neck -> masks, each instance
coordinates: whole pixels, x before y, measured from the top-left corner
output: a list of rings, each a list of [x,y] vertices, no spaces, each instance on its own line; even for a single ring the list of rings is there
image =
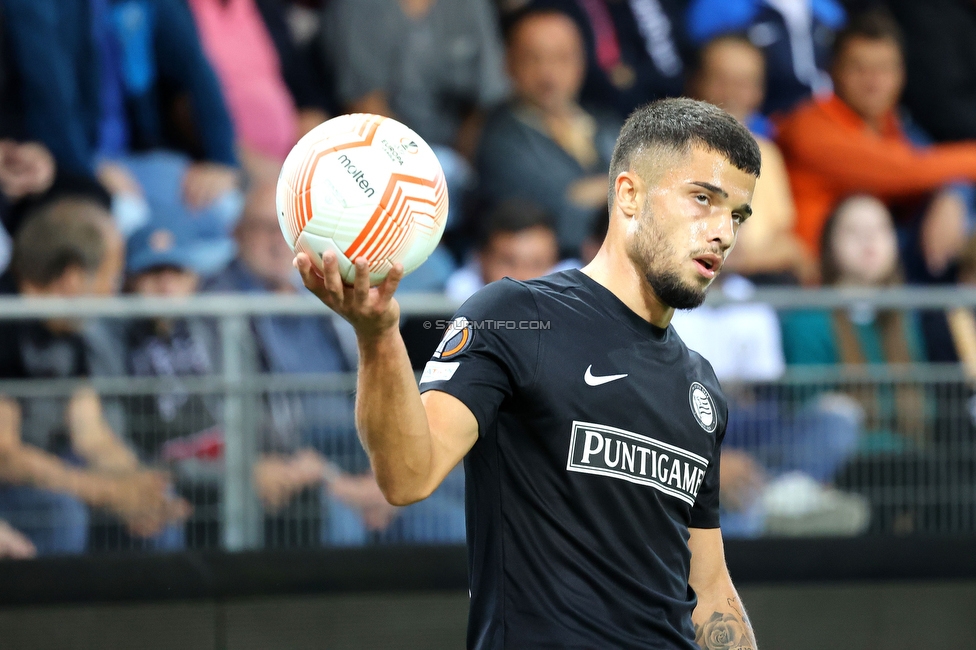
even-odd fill
[[[548,120],[567,120],[575,117],[578,113],[578,106],[575,102],[569,101],[570,102],[553,103],[545,105],[535,103],[529,100],[525,100],[527,104],[538,110],[543,117]]]
[[[660,328],[667,328],[674,313],[674,308],[662,303],[654,293],[648,283],[621,247],[615,246],[608,240],[596,256],[581,272],[587,275],[610,291],[628,307],[646,321]]]
[[[862,116],[862,117],[871,130],[877,133],[881,133],[883,129],[883,116],[879,117],[868,117]]]
[[[886,119],[890,112],[889,110],[878,115],[863,113],[854,109],[854,111],[868,126],[873,131],[879,133],[883,131]],[[850,103],[848,106],[852,106]]]

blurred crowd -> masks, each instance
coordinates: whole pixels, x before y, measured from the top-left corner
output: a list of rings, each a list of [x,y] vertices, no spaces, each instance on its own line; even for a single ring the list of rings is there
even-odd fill
[[[301,286],[277,223],[274,186],[282,160],[302,134],[337,113],[368,112],[392,116],[413,128],[433,147],[447,175],[452,210],[443,242],[427,263],[403,281],[401,292],[442,292],[459,301],[501,276],[525,279],[588,263],[607,232],[608,164],[618,129],[634,107],[659,98],[684,94],[722,106],[755,133],[764,157],[751,217],[727,263],[720,288],[734,304],[676,315],[675,330],[731,384],[774,382],[792,365],[959,362],[976,378],[976,317],[970,312],[775,311],[743,302],[758,285],[888,287],[903,284],[976,283],[976,0],[269,0],[0,0],[0,291],[28,296],[187,296],[203,292],[296,293]],[[221,363],[214,324],[190,319],[159,319],[128,323],[0,322],[0,379],[118,377],[162,378],[169,389],[142,399],[110,400],[83,386],[64,398],[0,398],[0,556],[82,552],[92,547],[177,549],[214,545],[221,532],[187,516],[220,507],[221,403],[182,387],[181,381],[214,373]],[[724,526],[729,534],[751,536],[777,529],[802,499],[822,532],[912,531],[913,512],[878,521],[860,484],[866,457],[926,459],[940,436],[927,395],[918,391],[810,391],[787,408],[781,398],[753,387],[734,394],[723,464]],[[464,539],[463,480],[457,470],[427,502],[399,510],[383,501],[355,437],[351,397],[336,393],[267,398],[259,409],[261,451],[252,475],[272,536],[303,503],[316,512],[313,540],[331,545],[375,541],[456,542]],[[282,316],[252,319],[257,373],[355,372],[355,347],[345,326],[326,319]]]

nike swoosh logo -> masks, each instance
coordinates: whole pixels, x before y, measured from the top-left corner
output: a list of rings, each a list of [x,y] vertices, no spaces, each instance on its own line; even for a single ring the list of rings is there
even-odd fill
[[[597,386],[621,379],[628,376],[628,374],[621,374],[602,376],[594,376],[591,372],[592,365],[587,367],[584,376],[584,380],[587,385],[592,386]]]

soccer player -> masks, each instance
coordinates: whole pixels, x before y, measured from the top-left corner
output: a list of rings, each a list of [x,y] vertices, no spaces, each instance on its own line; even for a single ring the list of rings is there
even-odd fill
[[[688,99],[668,99],[639,108],[628,120],[618,139],[610,170],[610,226],[604,245],[589,266],[525,282],[503,279],[474,294],[459,310],[417,386],[398,328],[399,308],[392,296],[403,271],[397,266],[377,288],[368,288],[367,260],[357,258],[355,286],[343,286],[334,254],[323,255],[324,278],[303,253],[295,259],[307,288],[356,327],[360,351],[357,423],[380,487],[391,504],[408,504],[425,498],[460,460],[465,459],[471,599],[468,648],[532,648],[755,649],[754,635],[726,568],[718,511],[720,445],[727,421],[727,405],[709,363],[685,346],[669,324],[674,310],[699,306],[747,218],[760,164],[760,150],[746,129],[718,107]]]

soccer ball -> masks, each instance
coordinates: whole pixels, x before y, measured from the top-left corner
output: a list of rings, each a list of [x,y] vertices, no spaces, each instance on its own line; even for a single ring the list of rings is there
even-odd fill
[[[448,212],[448,195],[444,173],[433,151],[414,131],[393,119],[369,114],[350,114],[334,118],[314,128],[296,144],[285,160],[278,179],[276,199],[280,228],[293,251],[306,253],[321,270],[321,254],[329,250],[336,252],[342,279],[351,285],[355,276],[354,260],[364,255],[369,262],[370,285],[379,284],[397,262],[402,263],[407,274],[419,267],[437,246],[445,226]]]

